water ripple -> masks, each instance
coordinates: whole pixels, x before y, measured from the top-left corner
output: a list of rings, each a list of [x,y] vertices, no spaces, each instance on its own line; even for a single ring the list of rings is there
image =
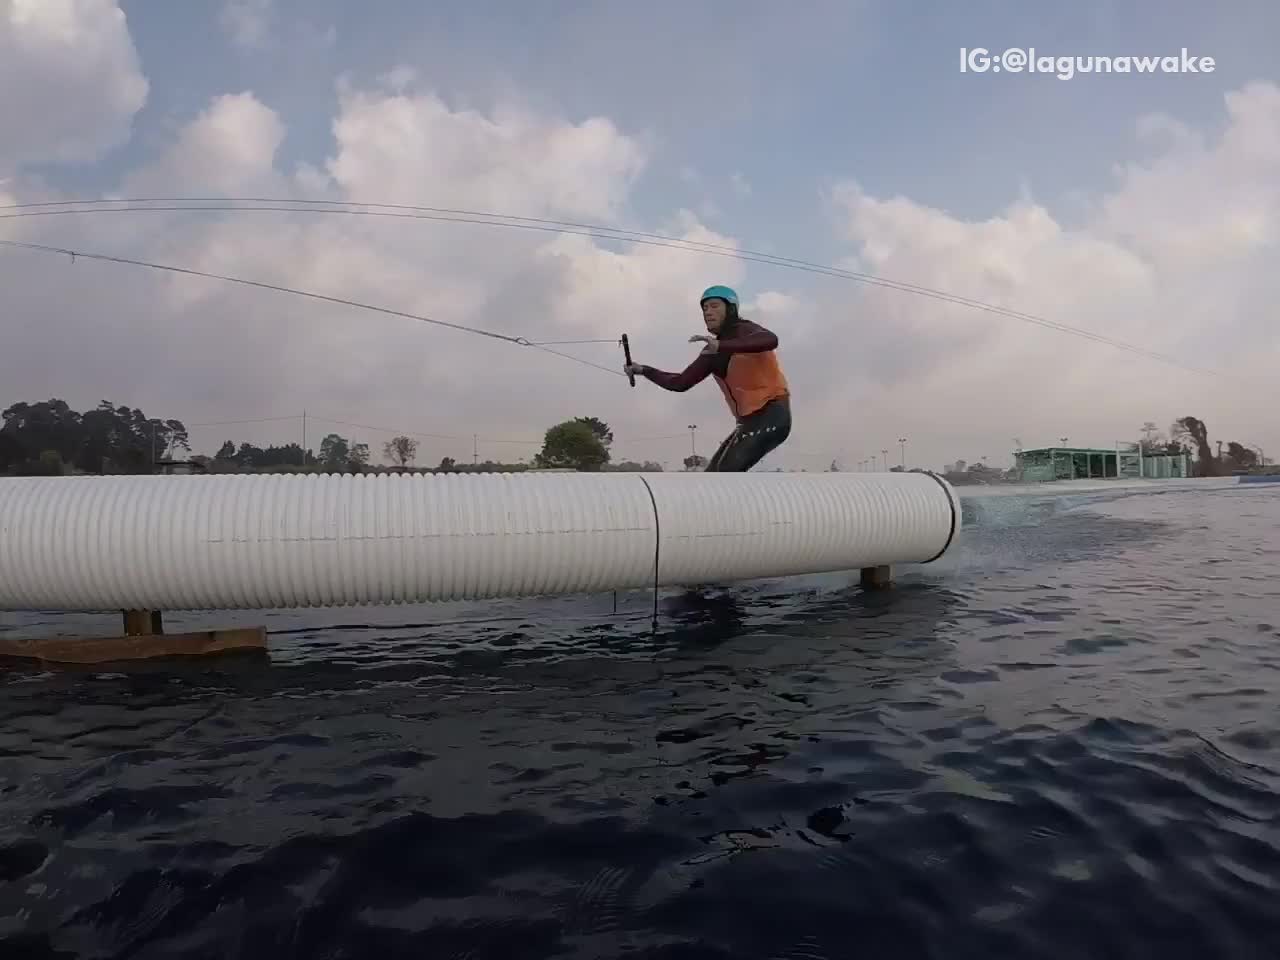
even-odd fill
[[[993,497],[966,500],[967,533],[958,554],[906,572],[894,591],[864,595],[846,574],[663,595],[657,631],[651,630],[651,594],[350,611],[269,612],[271,655],[112,668],[6,669],[0,727],[0,956],[20,958],[556,958],[1268,957],[1280,956],[1280,726],[1274,706],[1280,693],[1280,566],[1272,543],[1280,512],[1275,491],[1180,491],[1159,496]],[[0,629],[32,633],[104,623],[112,618],[4,615]],[[241,614],[174,618],[174,626],[253,622]]]

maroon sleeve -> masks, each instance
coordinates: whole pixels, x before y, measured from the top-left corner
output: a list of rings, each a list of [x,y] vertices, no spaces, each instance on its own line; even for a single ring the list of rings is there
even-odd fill
[[[778,348],[778,337],[773,332],[751,321],[740,320],[737,335],[730,339],[723,339],[718,342],[718,352],[727,354],[764,352]]]
[[[681,373],[672,373],[645,366],[643,370],[643,376],[660,387],[675,392],[685,392],[711,374],[713,368],[709,357],[699,354]]]

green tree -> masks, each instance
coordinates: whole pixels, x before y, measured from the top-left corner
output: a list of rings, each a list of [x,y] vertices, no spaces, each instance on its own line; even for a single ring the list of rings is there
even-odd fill
[[[546,468],[570,468],[582,471],[597,471],[610,461],[610,453],[595,428],[580,418],[558,424],[547,430],[542,451],[535,458],[536,465]]]
[[[222,444],[214,458],[221,460],[236,460],[236,447],[232,441],[228,440]]]
[[[64,400],[54,399],[33,404],[16,403],[0,414],[0,470],[12,469],[20,462],[37,460],[47,451],[56,452],[62,464],[87,472],[127,471],[144,472],[151,470],[153,462],[178,449],[190,450],[188,433],[181,421],[147,418],[141,410],[104,402],[82,415],[71,408]]]
[[[1257,452],[1235,441],[1227,443],[1226,466],[1232,470],[1248,470],[1258,465]]]
[[[335,433],[331,433],[322,440],[319,452],[320,461],[325,466],[332,469],[343,469],[349,464],[351,457],[351,450],[349,441]]]
[[[281,446],[273,445],[260,452],[261,465],[268,468],[273,467],[287,466],[296,467],[304,463],[314,463],[314,457],[306,456],[304,461],[304,453],[300,445],[296,442]]]
[[[709,461],[707,457],[700,455],[693,454],[682,459],[686,471],[693,471],[705,467]]]
[[[46,449],[56,451],[64,462],[73,460],[78,452],[84,438],[81,416],[64,401],[57,398],[33,404],[23,402],[12,405],[0,415],[3,420],[3,430],[12,439],[14,448],[13,463],[29,460],[36,461]]]
[[[607,449],[611,446],[614,438],[611,429],[606,423],[595,417],[577,417],[571,422],[584,424],[590,428],[592,432],[601,442],[603,446]]]
[[[384,445],[384,454],[387,459],[402,467],[406,466],[415,459],[419,441],[406,436],[397,436]]]
[[[1196,417],[1183,417],[1176,420],[1170,431],[1171,437],[1181,447],[1194,450],[1196,454],[1196,471],[1199,476],[1204,477],[1220,475],[1220,468],[1217,459],[1212,452],[1208,438],[1207,425]]]
[[[266,469],[285,466],[298,466],[304,462],[303,452],[299,444],[295,443],[282,446],[270,446],[264,449],[248,443],[243,443],[231,459],[245,469]],[[306,463],[315,463],[315,459],[309,452],[306,457]]]
[[[41,452],[38,458],[27,460],[17,465],[15,471],[18,475],[29,476],[58,476],[66,473],[65,465],[57,450],[46,450]]]
[[[25,456],[25,451],[15,432],[0,428],[0,471],[11,469],[13,465],[22,461]]]

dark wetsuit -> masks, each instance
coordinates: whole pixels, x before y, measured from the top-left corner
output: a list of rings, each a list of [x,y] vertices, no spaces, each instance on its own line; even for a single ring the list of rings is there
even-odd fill
[[[733,433],[726,437],[705,468],[709,472],[746,472],[788,438],[792,427],[789,398],[781,398],[769,402],[757,413],[741,419]]]
[[[707,472],[746,472],[788,438],[792,426],[789,387],[776,358],[777,335],[744,317],[738,319],[720,330],[717,353],[699,356],[681,373],[670,373],[645,366],[641,374],[652,382],[671,391],[684,392],[710,375],[714,376],[737,423],[735,431],[724,440],[706,468]]]

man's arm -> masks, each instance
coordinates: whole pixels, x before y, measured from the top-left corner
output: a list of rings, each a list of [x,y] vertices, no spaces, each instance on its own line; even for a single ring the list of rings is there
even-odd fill
[[[752,321],[740,320],[734,337],[717,341],[717,352],[727,354],[765,352],[778,348],[778,337],[773,332]]]
[[[713,368],[709,357],[700,354],[682,371],[678,373],[667,372],[648,366],[643,366],[641,373],[648,380],[665,389],[675,392],[685,392],[711,374]]]

